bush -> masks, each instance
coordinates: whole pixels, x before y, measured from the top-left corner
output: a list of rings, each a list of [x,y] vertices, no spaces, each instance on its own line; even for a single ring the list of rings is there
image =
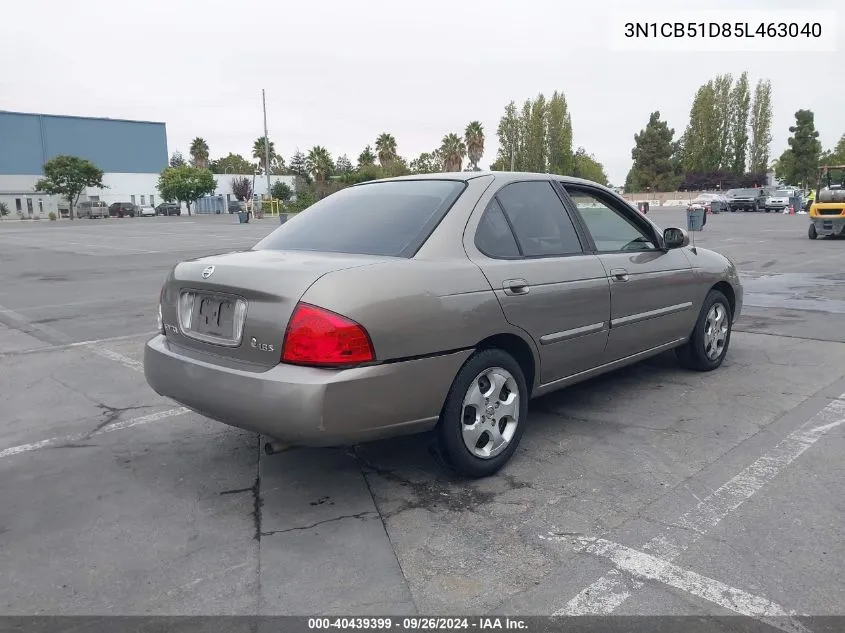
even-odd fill
[[[56,213],[51,211],[48,215],[49,220],[52,221],[56,221],[57,219]]]
[[[8,206],[6,203],[0,202],[0,219],[1,219],[6,216],[10,213]]]

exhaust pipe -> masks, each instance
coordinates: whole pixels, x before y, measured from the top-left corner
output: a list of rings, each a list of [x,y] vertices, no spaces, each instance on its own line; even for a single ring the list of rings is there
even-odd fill
[[[272,455],[283,452],[293,447],[289,444],[287,444],[277,441],[269,441],[265,443],[264,448],[265,454]]]

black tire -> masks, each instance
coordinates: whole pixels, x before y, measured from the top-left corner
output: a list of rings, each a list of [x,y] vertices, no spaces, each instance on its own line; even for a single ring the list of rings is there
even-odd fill
[[[697,371],[711,371],[717,369],[723,362],[729,347],[732,331],[732,323],[733,315],[728,300],[722,292],[712,289],[705,299],[695,326],[688,342],[675,350],[677,357],[681,365],[689,369]],[[707,356],[705,332],[707,316],[712,307],[717,303],[721,305],[724,310],[727,321],[727,332],[723,347],[717,358],[711,359]]]
[[[509,460],[517,448],[525,427],[528,408],[528,390],[523,370],[513,357],[500,349],[484,349],[477,352],[467,360],[456,376],[449,391],[434,433],[434,448],[439,459],[448,467],[465,477],[478,478],[490,476],[499,471]],[[464,421],[463,400],[471,385],[485,370],[497,367],[507,370],[513,377],[516,383],[519,397],[518,418],[516,428],[510,442],[502,452],[491,458],[481,458],[473,455],[465,445],[462,434]]]
[[[817,232],[814,224],[811,223],[808,230],[808,238],[812,240],[818,239],[817,238]]]

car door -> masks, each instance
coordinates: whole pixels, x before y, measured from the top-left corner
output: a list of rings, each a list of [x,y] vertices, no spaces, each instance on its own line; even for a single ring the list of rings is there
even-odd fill
[[[604,267],[610,283],[611,295],[611,321],[604,362],[612,362],[674,342],[689,335],[697,317],[692,311],[695,300],[695,274],[689,261],[682,249],[663,249],[661,238],[650,223],[628,207],[621,198],[601,189],[579,184],[560,183],[567,195],[569,205],[588,234],[595,252]]]
[[[487,203],[476,229],[466,240],[467,254],[481,269],[495,291],[507,320],[529,334],[536,344],[540,359],[539,379],[541,383],[548,383],[592,368],[600,362],[607,340],[610,311],[609,283],[601,262],[594,254],[584,252],[581,234],[563,204],[559,193],[549,179],[505,183]]]

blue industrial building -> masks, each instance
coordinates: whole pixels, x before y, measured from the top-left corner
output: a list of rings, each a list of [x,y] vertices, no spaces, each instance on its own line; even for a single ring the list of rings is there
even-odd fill
[[[43,164],[57,155],[71,155],[88,159],[106,173],[157,174],[168,165],[166,123],[12,112],[0,110],[0,176],[31,175],[41,174]]]

